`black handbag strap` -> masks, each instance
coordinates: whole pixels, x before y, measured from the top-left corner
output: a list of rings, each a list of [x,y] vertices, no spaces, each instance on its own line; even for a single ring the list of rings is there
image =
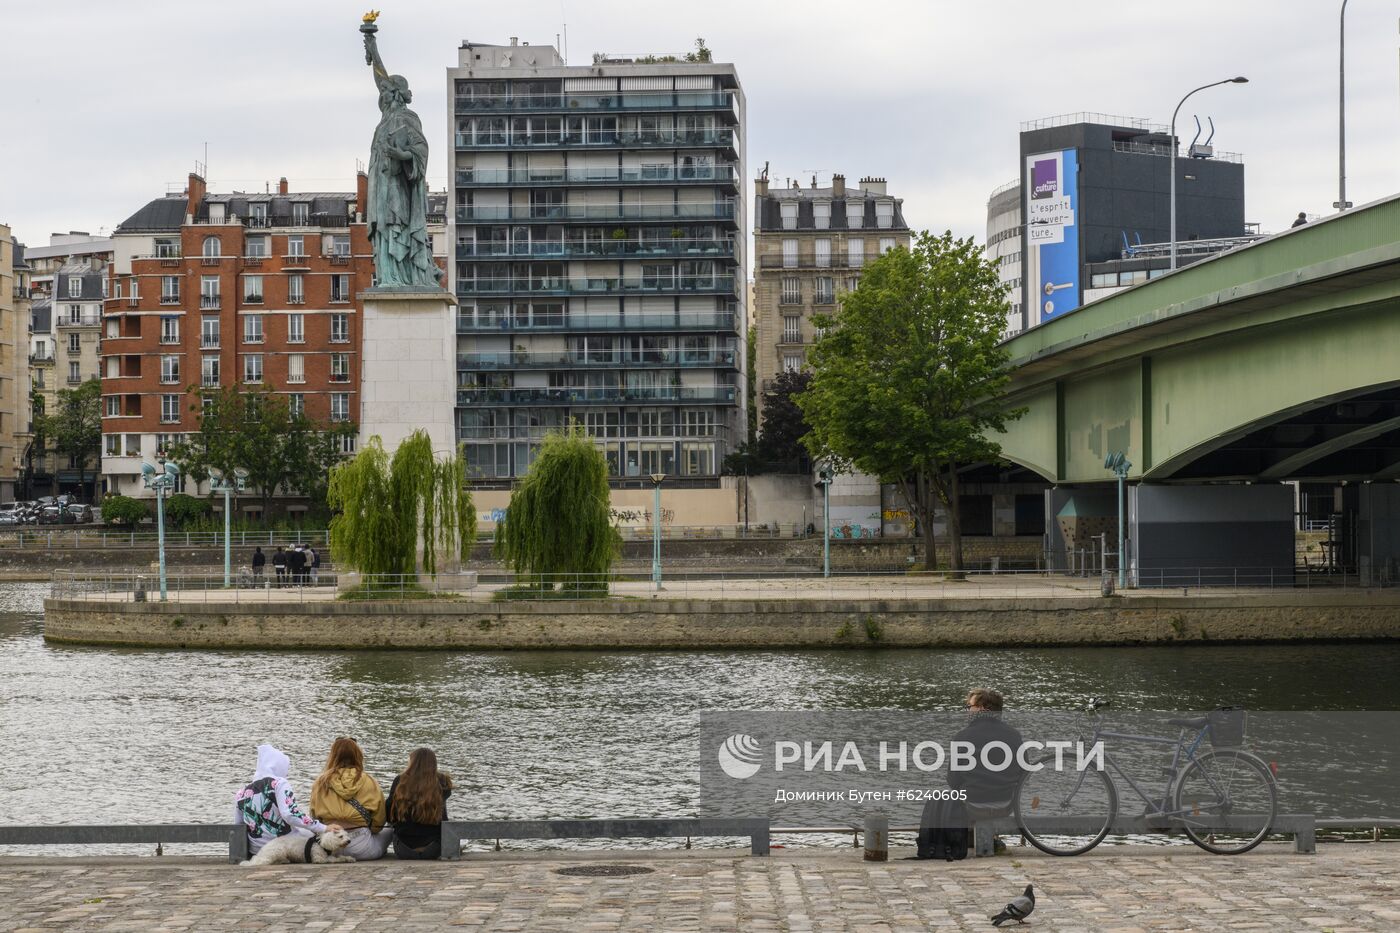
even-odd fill
[[[364,820],[368,829],[373,833],[373,815],[357,799],[352,797],[347,801]]]

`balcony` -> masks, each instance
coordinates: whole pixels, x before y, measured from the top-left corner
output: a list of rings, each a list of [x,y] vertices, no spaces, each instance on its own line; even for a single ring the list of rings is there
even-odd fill
[[[540,168],[459,170],[454,174],[458,187],[493,186],[542,186],[561,185],[578,186],[658,183],[663,184],[722,184],[733,186],[737,180],[737,169],[729,165],[711,166],[656,166],[637,169],[597,168],[544,169]]]
[[[159,345],[176,345],[180,344],[180,337],[178,333],[174,334],[161,334],[158,340]]]
[[[203,350],[216,350],[220,348],[220,340],[219,336],[203,335],[201,337],[200,348]]]
[[[864,258],[852,258],[847,254],[833,255],[824,262],[819,262],[814,256],[800,256],[795,259],[777,255],[763,256],[759,257],[759,268],[767,270],[783,270],[787,269],[800,270],[844,270],[861,269],[865,266]]]
[[[200,300],[200,310],[219,310],[221,307],[221,297],[218,295],[201,295]]]
[[[206,375],[201,376],[201,388],[218,388],[220,385],[220,380],[218,375]]]
[[[459,280],[455,285],[459,297],[496,294],[558,295],[564,296],[634,294],[716,294],[737,296],[736,279],[731,275],[707,275],[703,276],[673,276],[632,278],[541,279],[533,280],[514,278]]]
[[[730,201],[710,204],[662,204],[606,206],[598,205],[562,205],[511,207],[507,206],[477,206],[459,205],[455,211],[458,223],[517,222],[559,223],[565,221],[608,221],[627,220],[643,222],[665,222],[707,220],[733,220],[735,216],[735,204]]]
[[[621,332],[638,331],[721,331],[732,334],[738,328],[734,312],[718,312],[649,314],[630,314],[626,315],[606,313],[539,316],[531,319],[514,320],[506,317],[478,317],[458,316],[457,333],[503,332],[548,332],[571,331],[577,332],[608,331]]]
[[[737,391],[735,386],[719,385],[695,387],[674,386],[638,388],[617,387],[515,388],[458,388],[456,403],[460,406],[483,405],[561,405],[687,403],[727,403],[736,401]]]
[[[667,91],[659,93],[588,94],[568,93],[498,96],[455,97],[454,106],[456,113],[482,114],[524,112],[538,113],[583,111],[611,113],[670,111],[694,111],[733,110],[733,91],[682,91],[678,93]]]
[[[548,352],[508,351],[496,353],[459,353],[456,358],[459,371],[587,368],[602,369],[645,368],[734,368],[738,352],[731,349],[709,351],[649,350],[634,354],[619,350],[592,352],[562,351]]]
[[[728,435],[728,426],[722,423],[714,423],[703,429],[688,425],[666,424],[645,427],[634,424],[630,425],[610,426],[606,429],[606,438],[637,439],[712,438]],[[459,440],[541,440],[551,432],[558,433],[563,425],[536,425],[519,427],[501,426],[459,426],[457,432]]]
[[[160,302],[161,306],[179,305],[181,300],[180,295],[178,294],[162,294],[160,298]]]
[[[611,239],[600,236],[595,239],[583,242],[565,241],[510,244],[506,243],[458,241],[454,257],[459,260],[557,259],[561,258],[602,259],[633,257],[640,259],[659,257],[714,258],[726,259],[735,257],[735,243],[731,240],[676,238],[661,240]]]
[[[457,149],[503,148],[514,149],[619,148],[645,148],[710,147],[723,148],[733,151],[735,147],[734,131],[730,129],[719,130],[638,132],[576,132],[484,131],[454,134]]]
[[[100,315],[82,315],[76,318],[71,317],[59,319],[55,321],[55,325],[60,328],[73,327],[95,327],[100,326],[101,320]]]

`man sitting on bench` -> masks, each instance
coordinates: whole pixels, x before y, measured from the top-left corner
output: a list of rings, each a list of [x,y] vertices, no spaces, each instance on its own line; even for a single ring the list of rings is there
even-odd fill
[[[971,721],[955,735],[953,741],[971,743],[975,750],[976,765],[972,770],[950,771],[947,779],[952,789],[965,791],[969,817],[973,822],[1005,816],[1011,812],[1017,788],[1025,772],[1020,766],[1016,757],[1023,740],[1021,733],[1003,720],[1004,698],[997,690],[979,687],[968,694],[965,704]],[[1005,770],[993,770],[983,766],[982,750],[992,742],[1002,742],[1010,749],[1011,761]],[[998,839],[995,845],[999,851],[1003,846]],[[993,754],[993,761],[999,761],[1001,756]]]

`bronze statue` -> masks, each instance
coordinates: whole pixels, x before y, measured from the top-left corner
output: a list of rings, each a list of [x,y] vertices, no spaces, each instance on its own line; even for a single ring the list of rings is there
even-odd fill
[[[439,288],[442,273],[432,258],[431,243],[426,227],[427,201],[426,178],[428,147],[419,116],[407,107],[413,98],[403,75],[389,75],[378,53],[376,39],[378,11],[365,14],[360,30],[364,37],[367,64],[371,65],[379,93],[381,118],[374,132],[369,161],[367,219],[375,266],[376,288]]]

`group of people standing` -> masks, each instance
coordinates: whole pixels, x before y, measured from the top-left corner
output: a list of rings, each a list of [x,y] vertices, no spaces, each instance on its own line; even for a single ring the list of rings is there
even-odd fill
[[[363,752],[353,738],[340,737],[333,742],[323,771],[312,783],[309,815],[300,808],[288,778],[290,763],[288,756],[270,744],[259,745],[257,765],[251,781],[235,797],[235,823],[242,823],[247,831],[250,854],[255,854],[271,840],[293,833],[309,837],[336,825],[348,832],[351,842],[341,853],[361,861],[381,859],[391,847],[398,859],[431,860],[441,858],[440,825],[447,817],[446,802],[453,788],[449,774],[438,770],[434,751],[419,747],[410,754],[407,767],[394,778],[386,798],[376,780],[365,771]]]
[[[321,560],[320,555],[312,545],[299,543],[286,548],[278,546],[272,556],[272,562],[276,586],[317,584]],[[256,547],[251,561],[254,582],[260,584],[263,580],[267,558],[260,547]]]

